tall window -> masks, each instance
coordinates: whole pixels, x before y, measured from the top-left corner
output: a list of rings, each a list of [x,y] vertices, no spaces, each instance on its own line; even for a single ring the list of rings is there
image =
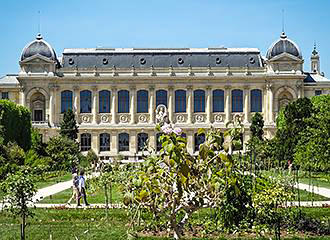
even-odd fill
[[[91,113],[91,93],[92,95],[91,91],[88,90],[84,90],[80,92],[80,113]]]
[[[148,91],[146,90],[140,90],[138,91],[137,92],[137,113],[147,113],[148,111]]]
[[[129,151],[129,134],[125,133],[120,133],[119,136],[119,152],[124,151]]]
[[[81,151],[89,151],[91,148],[91,134],[87,133],[83,133],[82,135],[81,133]]]
[[[125,90],[120,90],[118,93],[118,112],[121,113],[129,113],[129,91]]]
[[[99,92],[99,113],[110,113],[110,99],[111,95],[110,91],[106,90],[103,90]]]
[[[205,142],[205,134],[203,133],[198,135],[196,132],[194,136],[195,140],[195,151],[199,151],[199,147],[200,145],[201,144]]]
[[[61,92],[61,113],[63,113],[67,111],[68,109],[72,109],[72,101],[73,95],[72,91],[66,90]]]
[[[105,151],[110,151],[110,134],[106,133],[102,133],[101,135],[100,133],[100,152]]]
[[[238,89],[234,89],[236,90],[232,90],[232,112],[243,112],[243,91]]]
[[[195,90],[194,93],[194,112],[205,112],[205,91],[203,90]]]
[[[148,134],[144,133],[140,133],[137,135],[138,139],[138,151],[142,151],[147,144],[148,138]]]
[[[176,90],[175,93],[175,112],[179,113],[182,112],[186,112],[186,91],[184,90]]]
[[[213,112],[224,112],[224,91],[219,89],[215,90],[213,90]]]
[[[7,92],[2,92],[1,95],[1,99],[7,99],[8,101],[9,97],[9,93]]]
[[[322,90],[315,90],[315,96],[318,96],[322,94]]]
[[[167,91],[165,90],[157,90],[156,93],[156,108],[158,105],[162,105],[161,104],[166,106],[167,108]]]
[[[251,92],[251,112],[262,112],[262,91],[259,89],[253,89]]]

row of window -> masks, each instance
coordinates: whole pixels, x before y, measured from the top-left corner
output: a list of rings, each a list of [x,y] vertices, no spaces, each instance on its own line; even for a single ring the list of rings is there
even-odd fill
[[[125,151],[129,151],[129,134],[127,133],[120,133],[118,136],[118,148],[119,152]],[[103,133],[99,135],[100,144],[99,151],[101,152],[106,151],[110,151],[110,134],[106,133]],[[91,134],[89,133],[84,133],[80,135],[81,151],[89,151],[91,148]],[[146,133],[139,133],[137,136],[137,150],[142,152],[144,148],[145,148],[148,141],[148,134]],[[199,151],[199,145],[205,142],[205,135],[203,134],[197,135],[197,132],[195,135],[195,151]],[[161,132],[156,135],[156,143],[157,147],[156,148],[158,152],[161,148],[161,144],[158,140],[160,136]],[[182,136],[186,139],[186,135],[183,132]]]
[[[9,97],[9,93],[7,92],[1,92],[1,99],[7,99],[8,101]]]
[[[92,107],[92,92],[88,90],[84,90],[80,92],[80,113],[91,113]],[[220,89],[212,90],[212,100],[213,112],[224,112],[224,91]],[[130,100],[129,96],[130,94],[128,90],[120,90],[118,93],[118,113],[129,113]],[[175,90],[175,112],[179,113],[186,112],[187,101],[186,94],[186,90]],[[243,112],[243,90],[235,89],[231,91],[232,105],[232,112]],[[110,113],[110,104],[111,92],[107,90],[103,90],[99,92],[99,113]],[[194,112],[205,112],[205,103],[206,99],[204,90],[196,90],[193,92]],[[262,91],[259,89],[253,89],[250,96],[251,108],[251,112],[262,112]],[[148,113],[148,90],[139,90],[137,93],[137,113]],[[72,108],[73,102],[73,92],[69,90],[61,91],[61,111],[62,113]],[[166,90],[158,90],[156,93],[156,107],[161,104],[168,106],[168,95]]]

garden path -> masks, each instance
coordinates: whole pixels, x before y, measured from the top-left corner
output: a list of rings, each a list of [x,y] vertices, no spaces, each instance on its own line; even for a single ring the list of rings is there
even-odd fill
[[[322,187],[318,187],[311,185],[300,183],[298,185],[297,183],[295,187],[301,189],[301,190],[305,190],[309,192],[314,192],[316,194],[321,195],[325,197],[330,198],[330,189]]]

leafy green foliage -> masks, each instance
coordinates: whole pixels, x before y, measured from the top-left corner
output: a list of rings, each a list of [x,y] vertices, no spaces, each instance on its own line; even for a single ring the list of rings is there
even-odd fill
[[[20,216],[22,221],[21,224],[21,239],[25,239],[26,218],[33,215],[32,209],[27,206],[32,202],[32,198],[36,192],[35,183],[33,177],[28,169],[21,169],[14,174],[10,174],[6,179],[6,180],[2,182],[0,186],[5,195],[6,203],[3,207],[7,210],[15,217]]]
[[[46,151],[49,157],[51,158],[52,162],[51,169],[54,170],[71,170],[72,166],[77,166],[78,162],[79,146],[76,142],[66,137],[57,136],[50,139],[47,146]]]
[[[263,116],[258,112],[254,114],[251,120],[251,123],[250,130],[252,134],[252,138],[255,137],[259,139],[260,140],[264,139],[263,138],[264,130],[263,132],[264,123]]]
[[[76,140],[77,138],[78,130],[77,121],[76,123],[74,112],[73,113],[72,109],[68,109],[64,114],[62,122],[60,124],[60,135],[64,137],[66,137],[72,140]]]
[[[0,104],[2,109],[2,116],[0,119],[0,124],[2,127],[2,132],[4,144],[6,144],[9,142],[15,142],[22,148],[26,151],[31,147],[31,120],[30,111],[25,107],[16,104],[8,100],[0,100]]]
[[[299,134],[300,138],[296,148],[294,157],[297,164],[299,164],[302,168],[306,170],[321,171],[330,171],[330,95],[320,95],[312,98],[312,102],[313,106],[312,113],[311,117],[305,120],[306,127],[302,129]]]

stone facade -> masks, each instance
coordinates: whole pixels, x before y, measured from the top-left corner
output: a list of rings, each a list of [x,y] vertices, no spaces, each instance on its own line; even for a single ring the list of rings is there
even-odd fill
[[[227,122],[238,119],[244,124],[245,132],[243,138],[245,142],[249,139],[250,120],[255,111],[260,111],[265,121],[265,135],[269,138],[273,136],[275,131],[275,120],[280,108],[295,99],[306,96],[310,97],[316,94],[330,94],[330,81],[320,73],[318,53],[315,48],[312,54],[312,73],[303,72],[303,59],[298,47],[282,33],[281,38],[269,48],[266,58],[261,55],[258,49],[207,48],[203,49],[65,49],[61,58],[57,59],[55,52],[39,35],[36,40],[26,46],[19,62],[21,69],[18,75],[8,75],[0,79],[0,92],[11,100],[31,109],[33,126],[39,128],[45,141],[59,133],[59,125],[66,107],[72,108],[79,124],[79,139],[83,150],[93,149],[100,157],[110,158],[119,154],[132,159],[142,155],[141,144],[147,142],[151,148],[157,149],[155,128],[156,124],[155,113],[156,107],[162,102],[167,105],[168,119],[186,133],[188,152],[195,153],[198,149],[195,134],[199,128],[219,128],[225,130]]]

